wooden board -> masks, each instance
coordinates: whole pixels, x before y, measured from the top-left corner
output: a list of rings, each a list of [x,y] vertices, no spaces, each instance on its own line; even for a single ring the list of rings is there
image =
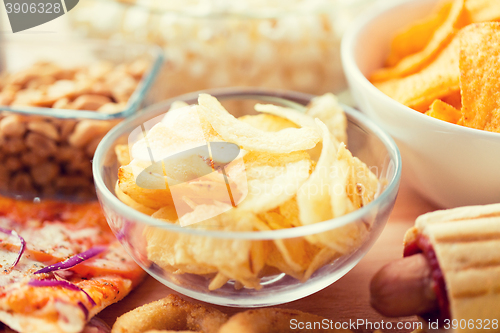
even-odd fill
[[[391,330],[385,329],[386,332],[410,332],[414,329],[397,328],[398,323],[410,323],[415,321],[416,317],[389,319],[380,315],[369,306],[369,283],[372,276],[384,265],[393,260],[401,257],[403,248],[402,243],[404,234],[413,224],[417,216],[438,209],[420,197],[411,189],[403,183],[392,214],[382,234],[373,247],[355,268],[334,284],[308,297],[282,305],[279,307],[296,309],[313,313],[335,321],[347,322],[361,320],[372,323],[372,329],[383,320],[385,324],[389,320],[393,326]],[[111,326],[118,316],[140,305],[162,298],[171,293],[177,293],[148,276],[141,285],[122,301],[109,307],[97,315]],[[244,309],[216,306],[222,311],[229,314],[235,313]],[[355,330],[361,332],[373,332],[369,324],[362,329]],[[181,296],[190,301],[189,297]]]

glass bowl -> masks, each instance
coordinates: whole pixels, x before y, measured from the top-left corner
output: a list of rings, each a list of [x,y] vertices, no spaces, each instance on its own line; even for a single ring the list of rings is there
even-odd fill
[[[342,29],[347,25],[349,13],[338,5],[338,1],[325,0],[261,1],[132,1],[87,0],[81,2],[68,15],[73,31],[88,37],[134,41],[147,41],[162,46],[168,59],[159,76],[160,84],[157,91],[164,99],[203,89],[240,86],[250,87],[259,86],[274,89],[285,89],[301,91],[313,94],[321,94],[331,91],[338,92],[346,88],[340,62],[340,42]]]
[[[359,112],[343,105],[348,121],[348,146],[353,155],[364,161],[377,176],[383,185],[376,198],[369,204],[353,212],[341,217],[311,225],[271,231],[251,232],[234,232],[215,230],[204,230],[170,225],[134,210],[119,200],[114,192],[119,166],[114,149],[115,145],[126,143],[132,131],[154,117],[157,122],[174,101],[180,100],[195,104],[199,93],[192,93],[152,106],[135,116],[118,125],[107,134],[98,146],[93,162],[93,171],[97,194],[110,227],[125,248],[141,267],[163,284],[185,295],[203,301],[226,306],[243,307],[253,307],[274,305],[292,301],[312,294],[334,283],[354,267],[368,251],[382,231],[394,205],[399,186],[401,167],[399,151],[392,139],[376,125]],[[268,275],[260,280],[261,289],[238,288],[231,279],[219,289],[209,290],[208,286],[213,275],[204,276],[184,273],[180,274],[163,269],[148,259],[147,240],[145,233],[177,235],[189,238],[194,244],[209,242],[232,255],[238,251],[230,245],[239,242],[246,245],[263,244],[283,239],[293,239],[299,241],[305,236],[331,232],[350,224],[364,224],[368,231],[351,252],[339,255],[318,270],[306,281],[302,282],[281,272]],[[272,103],[302,110],[314,96],[295,92],[243,89],[205,90],[223,103],[229,101],[238,103],[243,106],[258,101]]]
[[[163,60],[162,49],[153,45],[79,39],[67,40],[52,38],[24,36],[29,38],[0,38],[0,157],[3,162],[0,166],[0,192],[7,196],[38,197],[56,197],[79,199],[96,199],[90,162],[98,143],[105,133],[123,119],[132,115],[140,108],[153,103],[149,93]],[[89,101],[93,98],[108,100],[104,106],[112,106],[111,110],[103,110],[87,102],[76,105],[78,99],[83,102],[85,98]],[[11,73],[11,82],[2,80],[3,74]],[[133,64],[140,65],[136,72],[131,71]],[[76,86],[84,81],[88,83],[83,87]],[[114,77],[115,84],[106,82]],[[118,100],[116,91],[122,92]]]

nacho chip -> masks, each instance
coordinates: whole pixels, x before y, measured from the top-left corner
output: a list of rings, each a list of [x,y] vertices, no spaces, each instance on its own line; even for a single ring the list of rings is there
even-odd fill
[[[370,78],[371,82],[379,82],[407,76],[416,73],[431,63],[436,57],[450,42],[458,30],[470,23],[470,19],[464,4],[464,0],[455,0],[450,10],[448,17],[444,22],[434,33],[431,39],[422,51],[410,55],[403,59],[394,67],[381,69],[374,72]]]
[[[457,35],[451,42],[438,56],[430,65],[419,72],[401,79],[395,79],[379,83],[375,83],[375,86],[390,97],[403,104],[422,112],[425,112],[433,101],[458,90],[460,86],[459,79],[460,74],[459,65],[459,61],[460,43]]]
[[[460,111],[456,109],[452,106],[440,100],[435,100],[431,105],[429,110],[425,114],[432,117],[448,122],[456,124],[462,115]]]
[[[462,103],[463,125],[474,128],[494,132],[500,132],[500,80],[498,80],[498,74],[500,62],[500,23],[479,23],[468,26],[460,34],[460,43],[461,47],[460,60],[460,81],[462,93]]]
[[[197,109],[202,116],[207,119],[218,134],[222,137],[223,141],[235,143],[246,150],[276,153],[288,153],[300,150],[306,150],[314,147],[320,141],[320,137],[316,130],[308,127],[302,128],[287,128],[277,132],[272,133],[260,130],[250,125],[240,121],[226,111],[218,101],[213,97],[206,94],[200,94]]]
[[[429,16],[414,23],[400,32],[396,34],[392,41],[389,54],[386,61],[386,66],[391,67],[395,66],[399,61],[408,56],[423,50],[432,38],[436,30],[445,22],[449,15],[453,2],[450,1],[442,4]]]
[[[500,20],[500,2],[497,0],[466,0],[465,5],[470,15],[472,23],[476,23],[490,21],[496,21]]]
[[[460,110],[461,110],[462,106],[461,101],[461,91],[459,90],[455,90],[457,91],[452,92],[446,96],[443,96],[440,100],[454,107],[455,109]]]
[[[298,128],[298,126],[286,119],[270,114],[259,114],[255,115],[247,115],[239,117],[238,120],[242,121],[258,129],[265,131],[272,132],[276,132],[288,128]]]

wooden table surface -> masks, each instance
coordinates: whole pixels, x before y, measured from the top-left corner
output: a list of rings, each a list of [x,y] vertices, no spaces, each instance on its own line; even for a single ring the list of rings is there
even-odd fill
[[[414,329],[396,329],[397,322],[403,323],[416,321],[415,317],[405,318],[385,318],[373,310],[369,304],[369,281],[376,271],[387,263],[402,256],[402,242],[405,231],[413,225],[415,219],[420,215],[438,208],[419,196],[403,182],[392,214],[382,234],[373,247],[354,269],[332,285],[314,294],[302,299],[282,305],[280,307],[300,310],[316,314],[335,321],[347,322],[362,319],[375,325],[383,320],[392,322],[392,329],[384,329],[385,332],[410,332]],[[118,316],[140,305],[162,298],[171,293],[177,294],[176,292],[158,282],[151,277],[147,277],[144,282],[123,300],[109,307],[97,316],[112,326]],[[215,306],[225,313],[232,314],[245,309]],[[362,332],[371,332],[369,326],[355,331]],[[198,302],[187,297],[182,295],[185,299]]]

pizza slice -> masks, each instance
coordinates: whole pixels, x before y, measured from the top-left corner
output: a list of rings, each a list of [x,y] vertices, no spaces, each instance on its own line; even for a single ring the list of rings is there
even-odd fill
[[[82,204],[50,201],[38,203],[24,202],[0,197],[0,320],[11,328],[22,333],[80,333],[92,317],[106,307],[122,299],[141,281],[145,274],[135,262],[130,258],[111,232],[97,202]]]

